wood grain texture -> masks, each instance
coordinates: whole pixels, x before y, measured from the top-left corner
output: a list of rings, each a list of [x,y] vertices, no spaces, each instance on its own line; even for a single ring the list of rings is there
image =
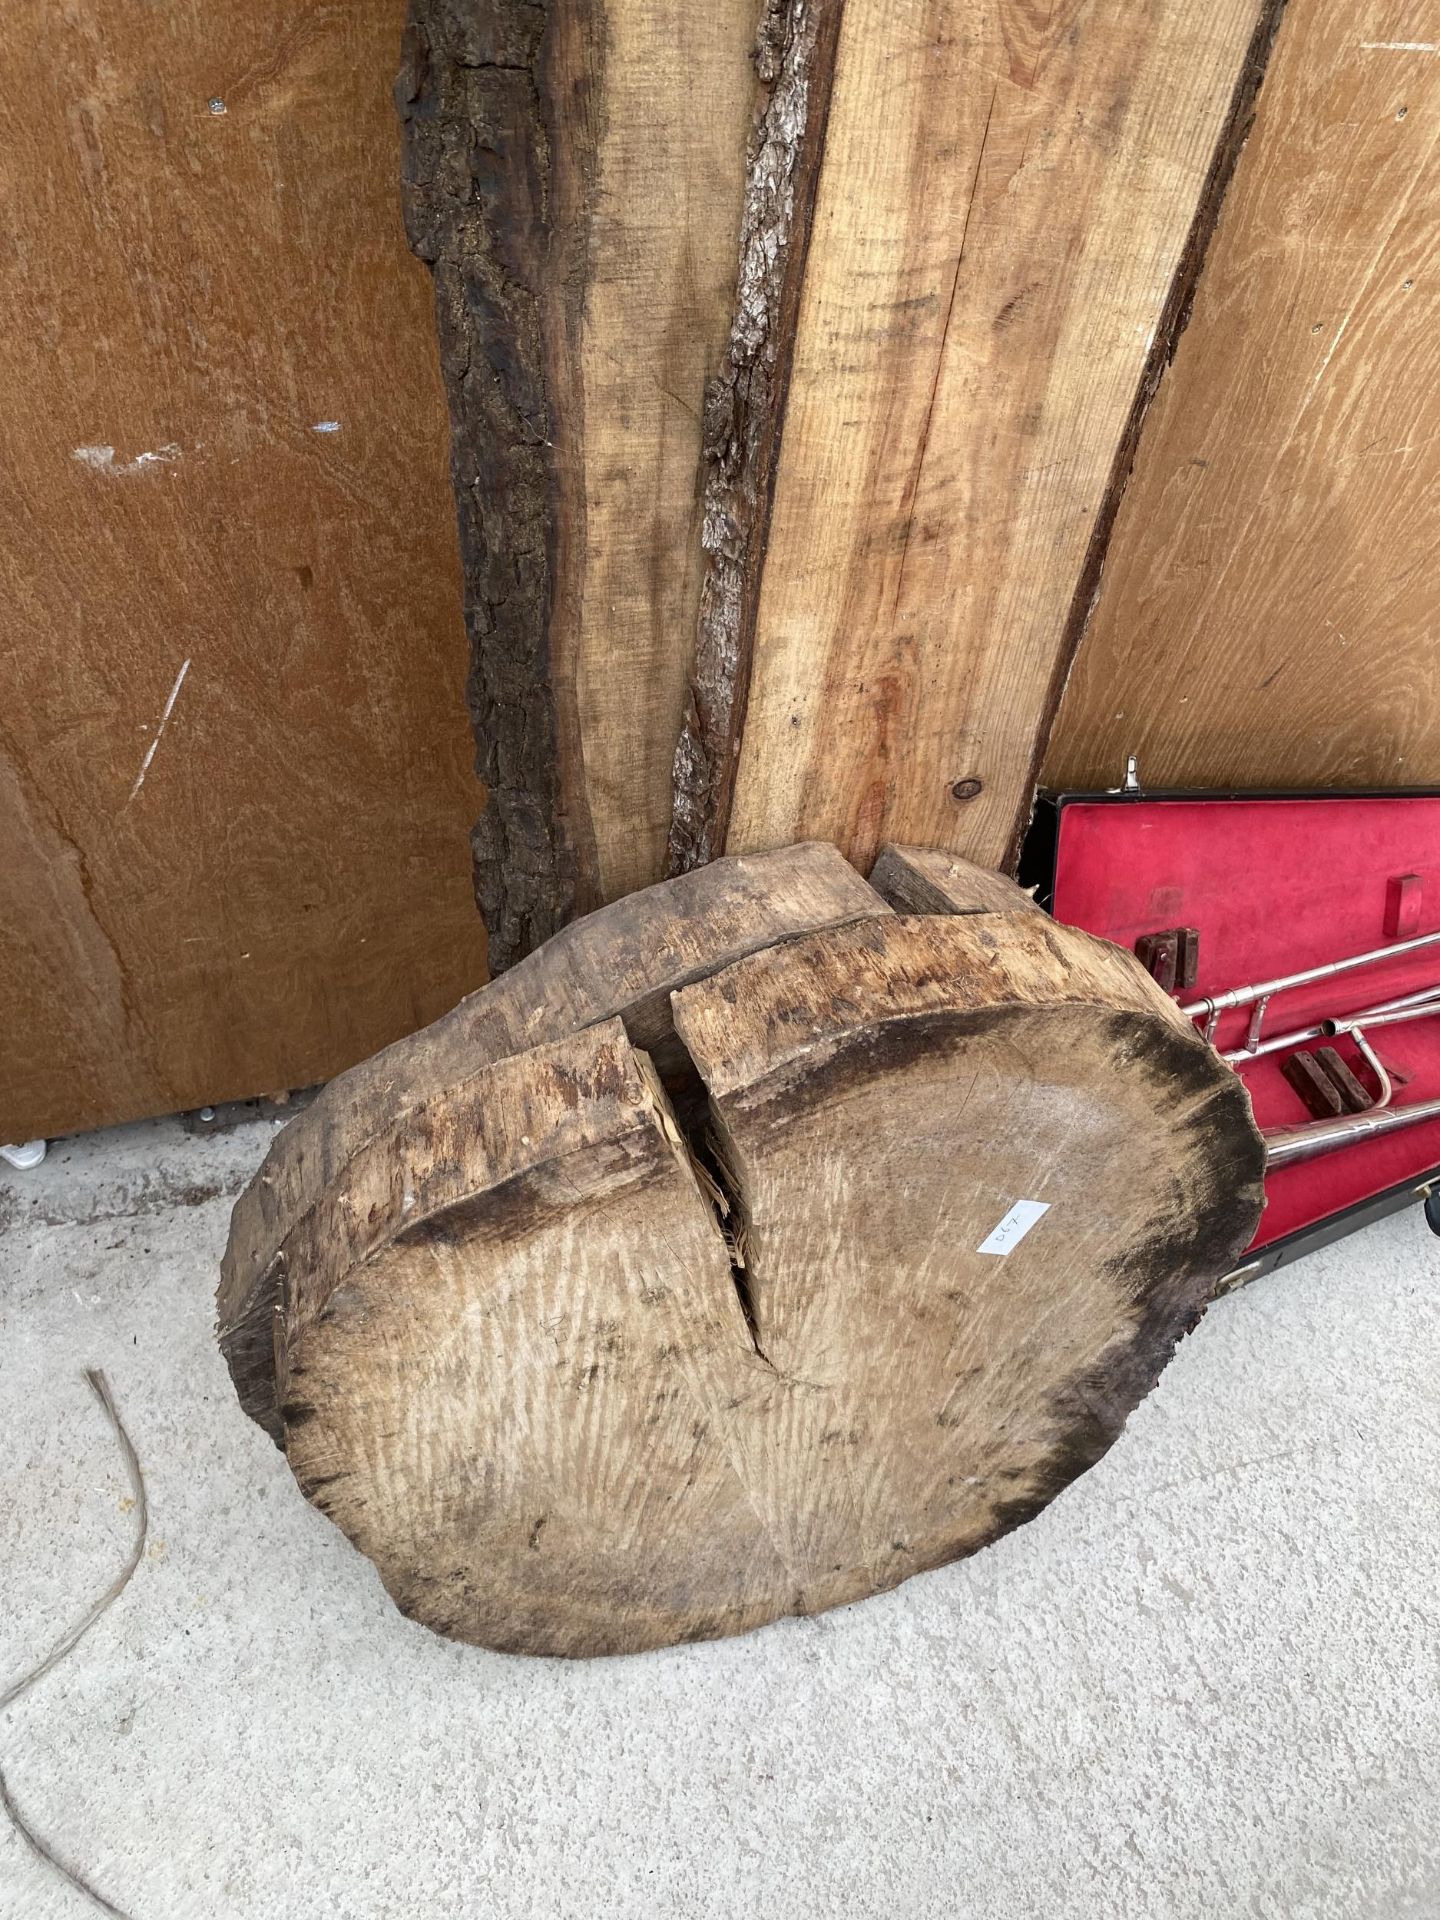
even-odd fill
[[[1266,5],[1248,0],[1195,9],[1182,0],[977,4],[972,0],[870,0],[845,8],[758,598],[753,668],[727,846],[740,851],[812,834],[834,840],[863,867],[886,838],[948,848],[989,867],[1006,859],[1024,813],[1076,590],[1156,332]]]
[[[1183,340],[1150,415],[1116,525],[1100,591],[1045,765],[1047,785],[1116,785],[1132,751],[1147,785],[1295,787],[1422,785],[1440,780],[1440,694],[1433,668],[1435,583],[1440,565],[1440,442],[1431,431],[1440,275],[1440,59],[1423,45],[1438,38],[1433,10],[1327,0],[1291,0]]]
[[[746,140],[753,104],[756,0],[725,0],[697,11],[680,0],[414,0],[398,97],[406,129],[407,216],[415,249],[433,267],[442,359],[451,400],[454,469],[473,661],[471,706],[489,800],[474,837],[477,886],[496,972],[538,944],[569,917],[660,878],[671,808],[671,765],[682,712],[700,588],[698,475],[704,385],[719,361],[734,293]]]
[[[1005,875],[978,867],[960,857],[931,849],[888,846],[883,847],[870,874],[870,884],[893,909],[906,914],[976,914],[1039,911],[1033,897]]]
[[[683,729],[676,752],[668,860],[671,873],[703,865],[723,848],[751,679],[757,606],[816,194],[825,137],[843,0],[767,0],[756,46],[760,99],[747,159],[735,304],[725,359],[706,396],[701,536],[704,556],[696,647]]]
[[[603,0],[603,69],[588,30],[566,36],[573,71],[565,97],[591,96],[600,133],[588,183],[585,298],[576,318],[569,376],[581,389],[559,439],[576,502],[567,538],[562,503],[562,573],[575,599],[568,620],[576,651],[576,700],[600,900],[615,900],[663,877],[672,807],[671,767],[683,710],[701,586],[699,470],[708,385],[717,370],[736,298],[736,263],[746,147],[755,101],[756,0]]]
[[[492,1068],[474,1094],[417,1119],[354,1168],[326,1208],[330,1220],[378,1218],[357,1265],[328,1233],[315,1236],[319,1261],[288,1294],[280,1344],[286,1453],[302,1488],[376,1564],[397,1606],[437,1631],[513,1651],[578,1655],[665,1644],[713,1621],[715,1632],[758,1624],[753,1581],[775,1587],[785,1576],[726,1439],[735,1414],[719,1399],[765,1377],[746,1332],[725,1246],[653,1080],[615,1022]]]
[[[685,1062],[674,1037],[669,995],[754,950],[808,931],[889,910],[832,847],[811,844],[765,856],[721,860],[700,871],[647,889],[564,928],[550,942],[421,1033],[409,1036],[331,1083],[276,1139],[259,1174],[235,1207],[217,1302],[219,1337],[243,1406],[278,1442],[281,1438],[275,1386],[274,1317],[287,1262],[279,1250],[360,1150],[377,1134],[399,1126],[414,1107],[468,1084],[476,1073],[503,1059],[618,1016],[635,1044],[652,1056],[672,1084],[684,1077]]]
[[[513,1652],[612,1654],[728,1633],[857,1599],[981,1546],[1026,1519],[1107,1448],[1254,1229],[1264,1160],[1242,1087],[1127,954],[1028,914],[918,919],[883,915],[762,949],[675,995],[675,1024],[708,1091],[714,1143],[690,1145],[660,1083],[617,1019],[500,1061],[420,1102],[360,1147],[286,1239],[278,1370],[286,1452],[302,1487],[376,1564],[398,1605],[438,1631]],[[1022,1197],[1049,1209],[1007,1256],[978,1250]]]
[[[407,253],[397,202],[398,143],[389,96],[403,14],[396,0],[225,8],[112,0],[97,9],[15,0],[0,26],[0,139],[5,155],[4,336],[0,351],[0,977],[0,1140],[51,1134],[314,1082],[430,1019],[484,977],[484,950],[465,876],[465,836],[477,804],[460,693],[465,670],[452,513],[444,479],[445,416],[425,274]]]

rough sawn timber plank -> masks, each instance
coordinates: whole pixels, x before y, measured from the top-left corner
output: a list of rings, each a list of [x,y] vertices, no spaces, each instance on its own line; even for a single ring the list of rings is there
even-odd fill
[[[544,0],[413,0],[398,97],[405,130],[406,213],[413,247],[434,268],[436,313],[453,429],[453,466],[472,653],[471,709],[489,801],[474,834],[476,887],[498,973],[577,913],[661,878],[671,807],[671,766],[682,714],[700,585],[698,474],[705,384],[721,359],[734,292],[747,135],[753,110],[756,0]]]
[[[1275,1],[1061,0],[1044,10],[1019,0],[849,0],[842,18],[781,431],[774,435],[773,507],[754,531],[763,551],[745,560],[754,646],[736,653],[743,684],[713,709],[729,715],[730,735],[681,760],[680,818],[687,774],[739,749],[730,820],[711,819],[705,844],[743,851],[813,835],[832,839],[864,869],[884,838],[951,849],[989,867],[1005,863],[1027,811],[1040,745],[1058,694],[1079,584],[1156,342],[1228,125],[1253,94],[1256,49],[1267,45]]]
[[[973,914],[1039,911],[1032,896],[1003,874],[981,868],[961,858],[934,849],[883,846],[870,875],[870,885],[898,912],[913,914]]]

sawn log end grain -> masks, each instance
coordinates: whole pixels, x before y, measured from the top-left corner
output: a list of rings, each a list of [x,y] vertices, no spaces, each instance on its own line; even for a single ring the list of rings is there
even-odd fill
[[[507,1651],[585,1657],[712,1637],[855,1600],[981,1547],[1031,1515],[1103,1453],[1252,1236],[1262,1201],[1263,1150],[1243,1087],[1130,956],[1033,910],[970,910],[985,878],[942,868],[953,912],[897,916],[827,848],[803,847],[686,876],[582,921],[452,1016],[329,1091],[237,1208],[225,1283],[229,1359],[253,1410],[280,1439],[302,1488],[374,1562],[399,1607],[439,1632]],[[926,857],[906,849],[887,864],[925,874]]]

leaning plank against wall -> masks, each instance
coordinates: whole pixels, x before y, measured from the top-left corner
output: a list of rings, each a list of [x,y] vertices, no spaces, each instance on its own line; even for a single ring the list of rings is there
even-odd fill
[[[441,388],[427,276],[406,250],[398,197],[399,145],[390,96],[403,23],[403,0],[357,0],[348,6],[120,0],[85,8],[12,0],[0,21],[0,149],[4,150],[0,450],[0,1141],[314,1082],[432,1018],[483,977],[484,942],[471,898],[466,834],[479,806],[463,706],[464,650]]]
[[[863,864],[885,838],[946,847],[991,866],[1013,848],[1070,637],[1070,613],[1153,346],[1239,102],[1245,104],[1276,10],[1255,0],[1059,1],[1046,9],[1021,0],[849,0],[840,22],[815,203],[789,355],[789,383],[766,477],[774,509],[751,516],[743,565],[722,556],[743,599],[710,660],[702,633],[698,699],[679,763],[676,863],[813,836],[832,838]]]
[[[545,8],[524,0],[413,0],[399,100],[405,127],[406,212],[414,247],[433,269],[441,358],[451,403],[455,479],[473,661],[472,712],[489,799],[475,832],[475,880],[497,972],[543,941],[570,917],[660,878],[670,817],[672,757],[679,729],[700,587],[699,468],[706,383],[721,357],[734,293],[748,133],[754,108],[757,0],[554,0]]]
[[[1174,364],[1151,411],[1045,771],[1048,785],[1116,785],[1132,752],[1146,784],[1286,787],[1440,783],[1440,677],[1435,670],[1440,548],[1440,26],[1434,6],[1374,0],[1290,0],[1260,102]]]

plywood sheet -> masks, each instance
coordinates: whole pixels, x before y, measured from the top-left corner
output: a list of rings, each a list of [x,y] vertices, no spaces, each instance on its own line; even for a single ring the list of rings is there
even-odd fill
[[[398,198],[399,145],[390,93],[402,32],[402,1],[228,7],[121,0],[73,8],[13,0],[0,23],[1,280],[6,314],[0,358],[0,1140],[55,1132],[318,1080],[436,1016],[484,976],[483,938],[471,898],[466,836],[479,804],[463,707],[464,651],[444,416],[427,276],[406,249]]]
[[[1184,337],[1149,418],[1117,521],[1098,600],[1061,712],[1045,772],[1049,785],[1117,785],[1133,752],[1146,785],[1294,787],[1440,783],[1440,680],[1435,671],[1435,613],[1440,553],[1440,17],[1433,6],[1359,0],[1291,0]]]

